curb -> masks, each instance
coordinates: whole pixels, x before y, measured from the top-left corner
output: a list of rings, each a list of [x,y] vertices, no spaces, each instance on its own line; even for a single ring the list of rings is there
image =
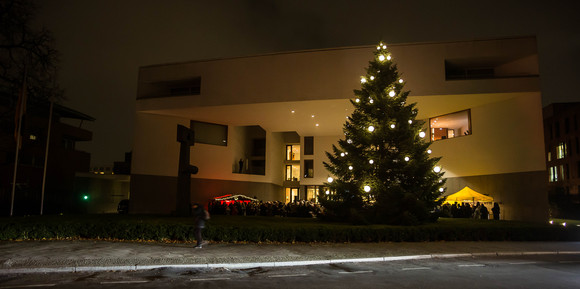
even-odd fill
[[[479,253],[439,254],[416,255],[363,258],[341,259],[319,260],[292,261],[278,262],[233,263],[217,263],[195,264],[145,265],[109,266],[84,266],[66,267],[44,268],[29,268],[7,269],[0,269],[0,275],[7,274],[53,273],[97,272],[102,271],[128,271],[147,270],[169,268],[196,269],[220,268],[237,269],[244,269],[260,267],[285,267],[347,263],[380,262],[385,262],[428,259],[437,259],[452,258],[494,256],[519,256],[542,255],[563,255],[580,254],[580,251],[533,251],[531,252],[501,252]]]

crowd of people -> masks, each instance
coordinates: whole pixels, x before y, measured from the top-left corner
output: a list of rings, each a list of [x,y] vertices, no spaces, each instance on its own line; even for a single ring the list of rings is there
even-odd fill
[[[316,203],[308,201],[298,201],[287,203],[277,201],[261,202],[263,201],[240,202],[233,202],[217,201],[213,200],[208,205],[209,214],[222,215],[262,216],[302,217],[315,218],[322,212],[322,207]]]
[[[270,201],[266,202],[260,201],[224,201],[214,200],[209,202],[208,207],[209,213],[213,215],[230,215],[253,216],[269,216],[294,217],[315,218],[323,212],[323,207],[318,203],[303,200],[287,203],[276,201]],[[439,207],[440,216],[444,217],[455,218],[492,219],[499,220],[500,216],[500,207],[496,202],[490,210],[486,205],[479,203],[472,204],[467,202],[458,203],[456,202],[452,204],[447,203]]]
[[[499,220],[500,209],[498,203],[494,203],[494,205],[491,210],[491,215],[489,209],[485,205],[478,202],[474,205],[470,203],[466,202],[459,203],[455,202],[454,204],[447,203],[442,206],[440,210],[442,216],[446,217],[457,218],[489,219]]]

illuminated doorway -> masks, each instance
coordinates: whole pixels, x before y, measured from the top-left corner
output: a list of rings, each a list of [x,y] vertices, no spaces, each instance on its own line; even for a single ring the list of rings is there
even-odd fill
[[[286,193],[286,203],[294,202],[294,201],[298,200],[299,192],[299,188],[287,188],[285,189]]]

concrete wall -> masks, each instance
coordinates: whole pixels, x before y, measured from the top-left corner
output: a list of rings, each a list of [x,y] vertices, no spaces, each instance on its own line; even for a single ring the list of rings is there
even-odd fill
[[[488,195],[494,198],[494,202],[500,203],[500,219],[546,222],[548,218],[547,175],[546,171],[534,171],[532,172],[525,172],[475,176],[455,177],[446,179],[447,192],[456,192],[467,186],[478,192]]]
[[[177,177],[135,174],[131,176],[131,190],[139,194],[131,194],[130,213],[135,214],[171,214],[175,209],[177,182]],[[274,201],[283,201],[283,190],[281,186],[271,183],[251,182],[223,180],[192,178],[191,189],[191,201],[206,204],[210,199],[227,194],[241,194],[245,195],[263,200]]]
[[[155,96],[158,92],[155,88],[157,82],[172,81],[201,76],[201,95],[188,98],[188,106],[208,106],[276,102],[352,98],[352,90],[360,87],[359,76],[365,74],[364,68],[372,56],[375,46],[344,48],[294,52],[248,57],[202,61],[165,65],[140,67],[138,98]],[[539,91],[537,56],[537,49],[534,37],[512,39],[418,44],[404,44],[390,45],[389,49],[407,84],[406,88],[412,92],[411,96],[506,92]],[[521,64],[511,65],[517,67],[517,71],[534,77],[449,81],[445,80],[445,63],[446,59],[482,59],[492,61],[499,59],[517,59]],[[504,72],[510,69],[504,66],[499,70]]]
[[[240,157],[240,152],[238,146],[245,146],[247,135],[247,129],[229,127],[228,132],[228,146],[220,146],[204,144],[195,144],[191,149],[190,163],[200,168],[198,174],[192,176],[192,200],[206,202],[210,198],[230,193],[239,193],[258,197],[265,200],[284,200],[281,187],[284,173],[283,161],[284,157],[284,139],[283,134],[266,132],[266,175],[240,174],[234,170]],[[177,179],[177,172],[179,156],[179,144],[176,139],[177,129],[178,124],[189,126],[189,119],[145,113],[137,113],[136,120],[136,136],[133,150],[131,188],[134,193],[131,197],[131,213],[168,213],[174,210]]]
[[[502,101],[471,108],[472,135],[436,141],[431,146],[434,156],[444,156],[440,163],[446,173],[445,177],[452,177],[535,171],[545,171],[543,132],[540,95],[534,94],[530,95],[517,97]]]
[[[327,179],[330,175],[324,166],[322,162],[327,162],[326,152],[332,152],[332,145],[337,143],[341,136],[320,136],[314,137],[314,156],[303,156],[303,148],[301,151],[301,167],[303,172],[304,164],[303,159],[314,159],[314,178],[301,178],[300,183],[302,185],[321,185],[327,181]],[[302,139],[301,147],[303,147],[303,137]]]

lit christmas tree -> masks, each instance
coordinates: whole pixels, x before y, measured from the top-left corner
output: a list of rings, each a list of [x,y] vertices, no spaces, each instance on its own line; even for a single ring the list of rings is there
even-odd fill
[[[430,158],[430,141],[424,141],[426,134],[423,129],[424,121],[416,120],[417,110],[414,104],[405,103],[410,91],[403,91],[404,83],[385,44],[380,43],[374,53],[374,60],[370,61],[365,76],[361,77],[361,89],[354,91],[355,99],[351,101],[355,108],[353,114],[348,117],[343,129],[345,137],[338,141],[338,147],[333,145],[333,153],[326,152],[329,162],[323,164],[332,175],[328,181],[329,192],[321,196],[321,201],[327,212],[328,216],[347,221],[411,225],[423,223],[430,219],[430,213],[438,204],[438,199],[444,190],[443,173],[437,163],[440,158]]]

